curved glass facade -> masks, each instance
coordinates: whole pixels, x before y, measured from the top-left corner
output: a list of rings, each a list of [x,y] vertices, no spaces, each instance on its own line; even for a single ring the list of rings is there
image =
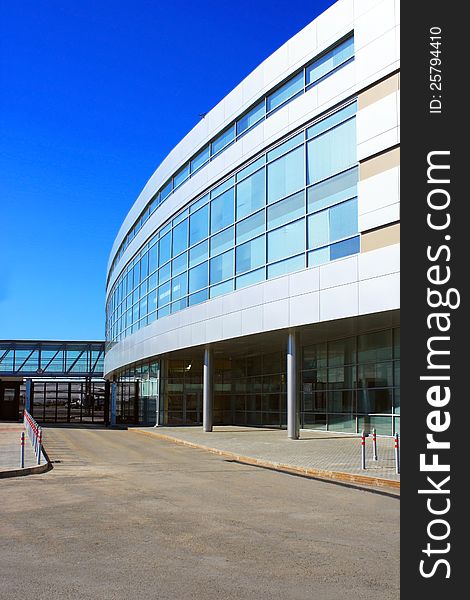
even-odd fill
[[[131,242],[151,215],[169,196],[200,169],[248,131],[275,112],[279,108],[291,101],[345,65],[354,58],[354,39],[352,35],[339,42],[303,67],[301,71],[287,78],[273,90],[267,93],[253,105],[242,115],[225,128],[207,144],[196,152],[183,166],[167,180],[149,202],[125,237],[117,252],[108,275],[110,277],[117,262]]]
[[[196,200],[156,232],[127,266],[116,281],[108,298],[106,322],[106,338],[108,342],[118,341],[159,318],[234,290],[275,277],[359,252],[357,197],[358,171],[356,153],[356,101],[339,109],[257,156],[249,165],[237,171]]]

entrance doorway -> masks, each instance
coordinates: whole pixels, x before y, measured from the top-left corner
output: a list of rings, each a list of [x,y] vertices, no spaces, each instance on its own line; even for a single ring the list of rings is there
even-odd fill
[[[19,410],[20,388],[20,382],[14,382],[0,381],[0,420],[19,421]]]

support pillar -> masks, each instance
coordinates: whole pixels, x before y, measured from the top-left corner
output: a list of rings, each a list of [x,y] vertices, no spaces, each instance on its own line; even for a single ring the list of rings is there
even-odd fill
[[[116,417],[117,395],[117,382],[112,382],[111,385],[111,392],[110,415],[110,422],[111,426],[115,426],[116,424]]]
[[[25,410],[30,413],[31,413],[31,401],[32,383],[31,379],[26,379],[25,384]]]
[[[210,347],[206,347],[204,351],[203,374],[203,432],[211,432],[213,429],[213,352]]]
[[[291,329],[288,334],[287,357],[287,421],[288,437],[291,439],[299,439],[299,423],[298,400],[297,369],[297,345],[296,332]]]

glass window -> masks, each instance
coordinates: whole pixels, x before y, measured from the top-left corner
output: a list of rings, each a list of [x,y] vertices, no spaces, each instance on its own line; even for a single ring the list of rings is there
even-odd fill
[[[170,299],[175,300],[179,299],[187,294],[187,273],[184,273],[172,279],[172,295]]]
[[[307,67],[306,72],[306,78],[307,84],[314,83],[323,77],[354,56],[354,38],[352,36]]]
[[[358,386],[361,388],[376,388],[393,387],[393,362],[383,362],[381,363],[372,363],[362,364],[358,366]]]
[[[172,261],[172,275],[174,276],[179,274],[188,268],[188,253],[184,252]]]
[[[330,247],[328,246],[309,252],[308,255],[308,267],[318,266],[327,262],[330,260]]]
[[[356,338],[354,337],[332,341],[328,343],[328,365],[331,367],[335,367],[353,364],[356,362]]]
[[[358,336],[358,363],[372,362],[376,362],[392,359],[392,338],[390,329]]]
[[[169,302],[170,298],[170,282],[167,282],[159,287],[158,290],[158,305],[159,307],[164,305]]]
[[[189,270],[189,291],[192,292],[205,287],[208,285],[208,266],[207,262],[206,262]]]
[[[268,229],[271,229],[280,226],[305,214],[305,197],[303,191],[294,195],[268,207],[267,220]]]
[[[233,250],[231,250],[214,258],[210,262],[210,284],[218,283],[228,278],[233,276]]]
[[[226,180],[211,190],[210,195],[211,199],[215,198],[234,185],[234,177],[230,177],[230,178]]]
[[[171,312],[173,313],[183,309],[187,307],[187,298],[185,297],[171,303]]]
[[[299,147],[268,165],[268,203],[274,202],[297,191],[305,185],[304,162],[304,151],[303,147]]]
[[[265,236],[263,235],[236,248],[236,272],[237,274],[257,268],[265,263],[265,256],[266,252],[265,247]]]
[[[191,168],[191,173],[193,173],[203,165],[209,160],[209,146],[206,146],[192,159],[190,164]]]
[[[355,115],[357,111],[357,100],[345,107],[339,110],[327,117],[322,119],[309,128],[307,130],[307,138],[315,137],[318,135]]]
[[[169,279],[170,278],[171,270],[171,263],[167,263],[167,264],[159,269],[158,274],[158,283],[160,284]]]
[[[237,184],[236,191],[236,208],[237,220],[264,206],[265,204],[265,170],[263,168]]]
[[[234,138],[235,134],[234,130],[234,126],[232,125],[213,140],[211,144],[211,155],[214,155],[228,145]]]
[[[213,298],[226,293],[233,291],[233,288],[234,284],[233,279],[226,281],[217,285],[211,287],[210,290],[210,297]]]
[[[160,239],[159,244],[159,265],[162,265],[168,261],[171,257],[171,232],[170,232]]]
[[[237,223],[236,228],[236,238],[237,244],[243,242],[264,232],[265,230],[265,211],[263,210]]]
[[[265,267],[261,268],[236,278],[236,288],[239,289],[265,280]]]
[[[151,275],[150,276],[148,282],[148,289],[151,290],[155,288],[157,284],[157,273],[155,272]]]
[[[329,212],[327,210],[315,214],[308,217],[308,248],[314,248],[323,246],[329,243]]]
[[[206,289],[198,292],[189,296],[189,303],[188,301],[189,306],[190,306],[203,302],[208,299],[208,290]]]
[[[163,200],[171,193],[172,189],[172,180],[168,181],[160,193],[161,199]]]
[[[173,230],[173,250],[172,257],[187,249],[188,245],[188,219],[186,219],[176,226]]]
[[[147,296],[145,296],[145,297],[141,299],[139,304],[140,316],[141,318],[147,314]]]
[[[308,212],[314,212],[333,205],[353,197],[357,196],[357,190],[358,170],[355,166],[354,168],[335,176],[309,188],[308,191]]]
[[[334,260],[350,255],[355,254],[360,252],[360,239],[358,235],[356,237],[340,242],[330,245],[330,259]]]
[[[308,142],[307,147],[307,175],[308,183],[315,183],[349,167],[353,166],[356,161],[356,136],[355,119],[351,119],[319,136]]]
[[[189,253],[189,266],[192,267],[199,263],[208,258],[208,242],[207,240],[200,243],[192,248]]]
[[[211,233],[216,232],[225,227],[233,223],[234,219],[234,189],[231,188],[211,202]]]
[[[218,234],[214,235],[210,240],[210,247],[211,257],[230,248],[234,246],[234,228],[233,226],[226,229]]]
[[[358,216],[357,199],[352,199],[329,209],[330,233],[330,241],[335,241],[339,239],[348,237],[357,233],[358,227]]]
[[[156,243],[150,248],[149,253],[149,272],[151,273],[155,271],[158,265],[158,243]]]
[[[189,209],[185,209],[185,210],[178,214],[173,220],[173,226],[175,226],[181,222],[186,218],[188,217],[189,213]]]
[[[301,90],[304,88],[304,73],[302,71],[288,81],[274,92],[267,97],[267,108],[268,112],[279,106],[291,98]]]
[[[157,307],[157,292],[156,290],[152,290],[148,295],[148,311],[150,312],[154,311]]]
[[[237,127],[237,135],[243,132],[248,129],[263,118],[265,114],[265,103],[264,99],[254,107],[246,114],[237,120],[236,129]]]
[[[304,132],[302,132],[289,139],[272,150],[267,153],[267,161],[270,162],[281,156],[302,143],[304,142],[305,136]]]
[[[207,205],[191,215],[190,218],[190,246],[205,238],[208,234],[208,224],[209,206]]]
[[[145,253],[142,257],[140,263],[141,263],[140,267],[141,273],[141,280],[143,280],[147,277],[148,273],[148,253]]]
[[[305,257],[302,253],[302,255],[297,256],[268,266],[268,278],[271,278],[281,276],[305,268]]]
[[[170,314],[170,306],[168,305],[164,307],[159,309],[157,315],[158,313],[158,319],[159,319]]]
[[[189,163],[185,165],[184,165],[182,169],[174,176],[174,186],[175,188],[181,184],[183,182],[189,177]]]
[[[264,155],[237,173],[235,177],[236,181],[239,182],[246,177],[260,168],[266,163]]]
[[[305,219],[301,219],[293,223],[291,223],[268,233],[268,262],[276,261],[305,250]]]
[[[189,208],[189,211],[191,214],[196,212],[196,211],[208,202],[210,196],[209,193],[204,196],[200,198],[196,201],[191,204]]]

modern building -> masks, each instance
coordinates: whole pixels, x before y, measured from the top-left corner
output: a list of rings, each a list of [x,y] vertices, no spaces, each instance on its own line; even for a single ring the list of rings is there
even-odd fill
[[[352,432],[375,427],[380,434],[389,435],[399,430],[400,412],[399,362],[399,122],[399,0],[339,0],[268,58],[219,103],[183,139],[160,164],[126,216],[111,250],[107,276],[105,377],[116,382],[118,420],[161,425],[203,424],[207,432],[216,424],[287,427],[289,436],[296,439],[300,428]]]

